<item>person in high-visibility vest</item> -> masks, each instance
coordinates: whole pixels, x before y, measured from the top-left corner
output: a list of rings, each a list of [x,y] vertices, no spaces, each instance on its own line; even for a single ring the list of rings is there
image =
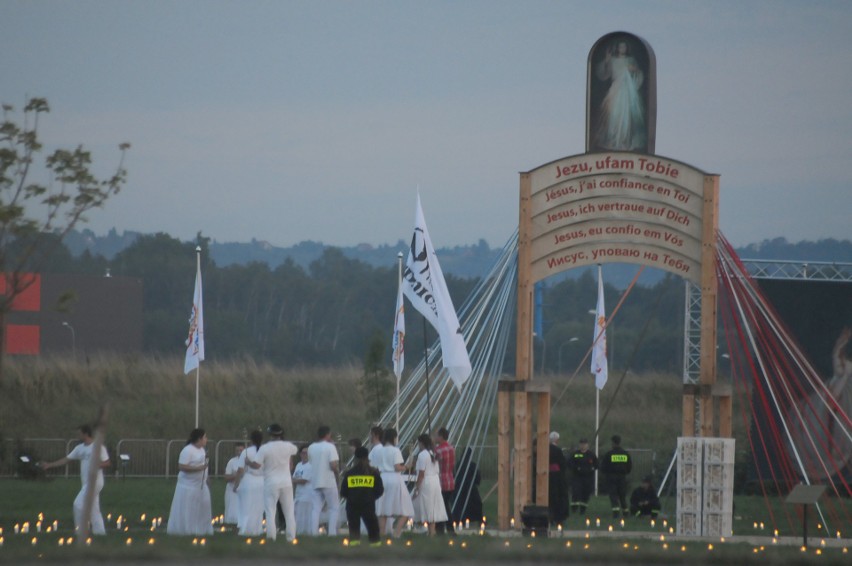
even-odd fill
[[[349,546],[357,546],[360,542],[361,521],[366,526],[371,546],[381,546],[381,541],[375,501],[383,494],[384,489],[380,473],[377,469],[371,467],[369,463],[369,451],[364,447],[358,447],[354,453],[354,464],[342,476],[340,495],[346,499],[346,513],[350,535],[349,540]]]
[[[628,452],[621,447],[621,438],[618,434],[611,437],[612,447],[601,459],[601,471],[604,476],[604,483],[610,499],[613,518],[626,517],[629,513],[626,499],[627,495],[627,477],[632,469],[632,461]]]

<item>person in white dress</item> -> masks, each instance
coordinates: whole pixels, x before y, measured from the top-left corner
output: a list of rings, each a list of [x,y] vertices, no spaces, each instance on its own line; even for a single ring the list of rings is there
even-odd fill
[[[401,474],[405,469],[404,459],[400,450],[396,445],[397,433],[393,428],[383,431],[383,447],[378,458],[379,468],[384,488],[384,494],[377,502],[377,514],[379,518],[379,533],[385,533],[389,519],[396,522],[393,528],[393,534],[395,538],[399,537],[406,523],[414,514],[412,501]]]
[[[371,467],[378,469],[379,460],[378,459],[382,449],[383,430],[381,426],[375,426],[371,428],[370,439],[371,445],[368,459]]]
[[[315,492],[311,483],[312,470],[311,465],[308,460],[308,445],[302,445],[299,450],[300,461],[295,468],[292,481],[295,486],[294,505],[294,510],[296,525],[296,535],[311,534],[312,514],[316,499]]]
[[[430,537],[435,534],[435,527],[437,522],[444,522],[448,520],[446,508],[441,491],[440,478],[440,470],[438,461],[434,451],[433,442],[430,436],[424,433],[417,438],[419,450],[415,468],[417,472],[416,484],[412,495],[416,509],[416,521],[427,523]]]
[[[264,531],[263,524],[264,502],[264,487],[263,472],[261,468],[252,468],[246,464],[247,460],[253,461],[257,460],[257,453],[262,443],[263,435],[258,429],[250,433],[250,444],[241,455],[239,477],[235,486],[240,502],[240,520],[239,535],[246,537],[260,536]]]
[[[187,443],[179,455],[177,484],[167,524],[167,533],[171,535],[209,535],[213,534],[211,497],[207,482],[208,476],[208,460],[205,448],[208,440],[204,429],[197,428],[193,430]]]
[[[272,424],[267,429],[271,439],[259,449],[256,460],[250,460],[247,456],[247,465],[253,468],[258,467],[263,470],[265,511],[266,517],[266,538],[275,542],[277,533],[276,521],[279,502],[285,517],[287,539],[292,541],[296,536],[296,522],[294,512],[294,503],[292,479],[293,459],[297,453],[297,449],[295,445],[283,439],[284,431],[280,425]]]
[[[370,433],[370,449],[368,457],[369,465],[374,468],[380,471],[380,462],[383,445],[383,428],[377,425],[372,427]],[[376,500],[376,512],[378,516],[384,494]],[[383,536],[385,533],[386,524],[380,520],[380,524],[383,528],[379,531]]]
[[[238,443],[235,447],[235,455],[230,459],[226,465],[224,477],[226,483],[224,500],[225,506],[224,519],[224,523],[229,524],[239,524],[239,499],[234,487],[238,475],[240,456],[245,447]]]
[[[339,492],[338,487],[339,457],[336,447],[331,441],[331,429],[324,425],[318,428],[318,440],[308,447],[308,456],[312,472],[311,481],[317,500],[313,510],[311,528],[312,534],[318,534],[319,530],[320,515],[323,503],[328,507],[328,534],[335,537],[337,533],[339,514]]]
[[[78,429],[79,437],[81,442],[66,456],[53,462],[39,464],[45,470],[55,467],[62,466],[73,460],[80,460],[80,473],[82,485],[81,489],[73,503],[73,510],[76,532],[82,532],[83,522],[83,512],[86,498],[89,492],[89,474],[94,443],[91,426],[82,424]],[[103,468],[108,468],[111,464],[106,448],[102,445],[100,451],[100,457],[97,462],[98,469],[94,485],[91,487],[94,494],[91,513],[91,533],[95,535],[106,535],[105,526],[99,503],[99,496],[104,484]]]

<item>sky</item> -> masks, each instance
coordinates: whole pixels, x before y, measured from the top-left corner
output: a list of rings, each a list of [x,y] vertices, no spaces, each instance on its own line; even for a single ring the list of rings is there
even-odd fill
[[[518,224],[518,173],[585,150],[586,56],[597,39],[611,31],[626,31],[644,38],[655,51],[657,67],[657,154],[721,175],[720,228],[737,247],[780,236],[792,241],[850,237],[852,209],[852,1],[694,1],[445,1],[365,0],[361,1],[81,0],[76,1],[0,0],[0,102],[22,108],[27,97],[47,97],[52,112],[39,123],[46,148],[84,146],[92,151],[98,174],[108,176],[117,163],[119,142],[133,144],[125,160],[130,179],[121,193],[91,215],[88,227],[101,235],[110,229],[168,233],[187,241],[200,231],[219,242],[261,240],[282,247],[310,239],[332,245],[381,244],[410,239],[418,190],[435,247],[486,242],[501,247]]]

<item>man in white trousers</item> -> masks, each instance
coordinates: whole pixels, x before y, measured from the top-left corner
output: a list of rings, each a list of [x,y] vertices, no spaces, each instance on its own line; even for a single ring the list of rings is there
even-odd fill
[[[90,488],[94,491],[94,495],[91,513],[91,533],[95,535],[106,535],[104,522],[99,503],[99,496],[104,484],[103,468],[110,468],[111,463],[105,446],[101,446],[100,457],[95,459],[94,463],[98,468],[94,486],[89,486],[89,470],[92,463],[92,453],[94,446],[94,440],[92,430],[89,425],[81,425],[78,429],[79,437],[81,442],[66,456],[53,462],[39,464],[45,470],[64,465],[73,460],[79,460],[82,487],[73,504],[73,510],[76,532],[83,532],[83,510],[87,493]]]
[[[272,541],[276,540],[277,531],[276,520],[277,505],[280,501],[286,523],[286,535],[288,540],[293,540],[296,536],[296,523],[294,511],[294,504],[292,480],[293,459],[298,453],[297,447],[293,443],[283,440],[284,430],[279,424],[272,424],[266,429],[271,439],[259,449],[255,461],[246,461],[248,465],[254,468],[262,467],[264,478],[264,493],[266,524],[266,538]]]
[[[331,441],[331,429],[324,425],[318,428],[318,439],[308,447],[308,457],[312,470],[311,482],[315,490],[317,496],[312,518],[311,527],[312,534],[318,534],[320,514],[324,502],[328,510],[328,535],[336,536],[337,532],[339,513],[339,492],[338,487],[339,457],[336,447]]]

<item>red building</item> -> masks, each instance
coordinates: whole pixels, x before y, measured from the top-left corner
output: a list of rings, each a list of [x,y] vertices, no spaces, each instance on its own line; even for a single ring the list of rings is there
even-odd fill
[[[5,353],[12,355],[32,355],[74,352],[80,356],[100,352],[129,353],[142,351],[143,309],[143,285],[141,279],[126,277],[101,277],[82,275],[36,274],[31,285],[16,297],[5,321]],[[5,292],[6,280],[0,276],[0,293]]]

